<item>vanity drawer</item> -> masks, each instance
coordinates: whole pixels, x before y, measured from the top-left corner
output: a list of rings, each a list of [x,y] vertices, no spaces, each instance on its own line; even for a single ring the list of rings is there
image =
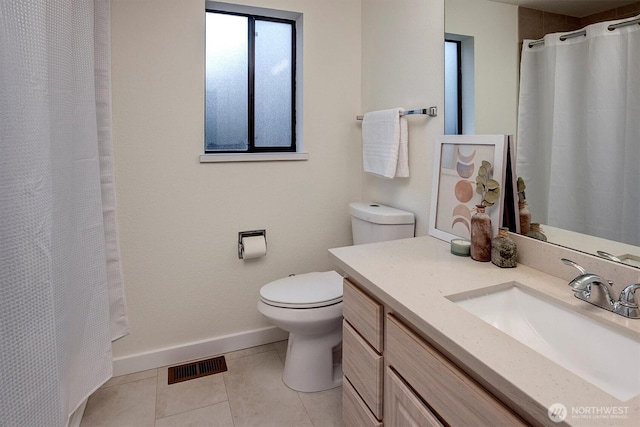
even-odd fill
[[[371,348],[363,338],[345,321],[343,324],[343,372],[371,411],[378,419],[382,419],[383,397],[383,357]]]
[[[343,290],[343,316],[358,332],[365,339],[380,353],[382,353],[383,345],[383,306],[360,290],[351,282],[345,278]]]
[[[375,418],[367,407],[362,401],[353,387],[346,378],[343,383],[343,399],[342,403],[343,419],[344,426],[382,427],[382,423]]]
[[[519,417],[450,361],[420,337],[392,316],[387,316],[386,329],[386,348],[385,357],[388,365],[410,384],[412,389],[432,408],[435,413],[449,425],[466,425],[473,419],[475,425],[484,426],[507,425],[513,426],[526,425]]]
[[[392,426],[410,426],[433,427],[442,427],[444,426],[437,417],[391,368],[387,367],[385,377],[385,395],[384,420],[387,425]]]

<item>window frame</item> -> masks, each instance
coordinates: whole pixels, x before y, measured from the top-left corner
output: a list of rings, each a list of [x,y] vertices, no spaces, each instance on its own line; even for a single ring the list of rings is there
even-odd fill
[[[296,108],[297,102],[297,89],[296,85],[297,67],[297,49],[298,45],[297,34],[297,21],[293,19],[270,16],[258,13],[252,13],[245,11],[224,10],[214,6],[210,6],[208,1],[204,13],[215,13],[247,17],[248,75],[248,106],[247,110],[248,142],[246,150],[207,150],[206,131],[204,141],[204,156],[201,156],[201,161],[213,161],[202,159],[210,156],[249,155],[259,154],[268,159],[270,154],[299,153],[297,141],[297,112]],[[291,137],[290,144],[272,147],[256,146],[255,141],[255,60],[255,21],[262,21],[283,23],[289,25],[291,29],[291,118]],[[205,129],[207,120],[206,107],[206,90],[205,93]],[[297,156],[291,160],[305,160]],[[207,76],[205,67],[205,85]],[[205,64],[206,62],[206,49],[205,51]]]

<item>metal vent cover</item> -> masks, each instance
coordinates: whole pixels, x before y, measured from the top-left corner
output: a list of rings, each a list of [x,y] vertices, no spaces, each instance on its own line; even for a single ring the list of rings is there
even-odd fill
[[[224,356],[219,356],[217,357],[198,361],[172,367],[168,368],[168,385],[189,380],[227,371],[226,361]]]

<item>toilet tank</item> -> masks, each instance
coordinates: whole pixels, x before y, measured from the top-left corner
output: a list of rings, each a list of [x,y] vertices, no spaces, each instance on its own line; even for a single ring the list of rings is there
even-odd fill
[[[375,203],[354,202],[349,204],[349,210],[352,220],[352,232],[354,245],[406,238],[414,237],[415,225],[415,219],[413,213]]]

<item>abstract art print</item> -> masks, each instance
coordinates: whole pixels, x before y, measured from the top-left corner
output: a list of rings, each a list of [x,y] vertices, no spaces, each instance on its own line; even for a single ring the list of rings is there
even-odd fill
[[[436,148],[434,164],[434,186],[437,190],[432,193],[429,234],[446,241],[459,237],[469,239],[471,218],[483,197],[476,192],[476,178],[483,160],[492,164],[491,177],[500,183],[501,189],[504,188],[506,152],[510,138],[505,135],[444,135],[439,138]],[[487,213],[491,217],[493,234],[496,235],[501,223],[503,213],[504,191],[501,191],[500,197],[494,205],[487,208]]]

